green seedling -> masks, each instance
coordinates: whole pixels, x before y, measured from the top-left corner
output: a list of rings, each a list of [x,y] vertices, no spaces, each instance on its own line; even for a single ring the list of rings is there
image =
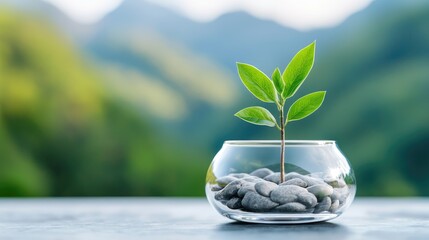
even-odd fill
[[[325,97],[326,91],[320,91],[311,93],[300,98],[291,105],[285,117],[284,114],[284,109],[287,99],[293,97],[308,75],[313,66],[315,54],[315,41],[299,51],[293,58],[282,73],[277,67],[270,78],[257,68],[251,65],[243,63],[237,63],[238,73],[242,82],[245,86],[255,97],[264,102],[276,104],[279,114],[279,125],[277,120],[269,110],[259,106],[254,106],[243,109],[236,113],[235,116],[249,123],[271,127],[277,127],[280,132],[281,147],[280,158],[280,183],[284,182],[285,136],[285,129],[288,123],[302,119],[308,116],[317,110],[321,105]]]

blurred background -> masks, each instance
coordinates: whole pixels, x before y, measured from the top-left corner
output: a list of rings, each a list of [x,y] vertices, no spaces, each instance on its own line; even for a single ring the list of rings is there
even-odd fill
[[[257,66],[270,76],[276,66],[283,70],[296,51],[317,39],[316,66],[297,95],[319,90],[327,90],[328,94],[321,109],[310,117],[290,125],[287,134],[288,139],[335,139],[354,167],[358,183],[358,194],[362,196],[429,196],[429,1],[356,0],[352,2],[339,0],[261,1],[136,0],[0,0],[0,196],[203,196],[206,169],[225,139],[278,139],[277,130],[244,123],[232,115],[238,110],[258,102],[242,85],[236,73],[235,62],[245,62]]]

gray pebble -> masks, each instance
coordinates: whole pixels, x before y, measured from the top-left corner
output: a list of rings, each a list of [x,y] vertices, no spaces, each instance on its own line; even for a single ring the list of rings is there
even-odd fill
[[[228,175],[228,176],[234,177],[239,179],[247,177],[251,176],[250,175],[246,173],[233,173]]]
[[[295,172],[290,172],[286,174],[285,175],[285,181],[286,181],[296,178],[301,178],[303,175],[300,174]]]
[[[314,213],[318,213],[330,210],[331,206],[331,198],[329,197],[324,197],[322,201],[318,204],[317,204],[315,208]]]
[[[251,191],[250,191],[245,194],[245,195],[241,202],[242,206],[247,210],[257,212],[261,212],[268,211],[279,205],[279,204],[272,201],[268,198]]]
[[[274,211],[283,212],[289,212],[294,213],[301,212],[305,212],[307,211],[306,206],[300,203],[296,202],[291,202],[279,206],[274,209]]]
[[[256,192],[263,196],[269,197],[271,192],[278,187],[278,185],[272,182],[267,181],[263,181],[255,184],[254,189],[255,187]]]
[[[329,210],[330,212],[335,213],[338,209],[340,204],[339,200],[334,200],[336,201],[333,201]]]
[[[267,168],[260,168],[250,173],[250,175],[255,176],[261,178],[263,178],[273,173],[274,172]]]
[[[312,186],[321,184],[325,184],[325,182],[321,179],[313,177],[307,176],[302,176],[302,180],[306,181],[308,186]]]
[[[330,197],[332,201],[333,202],[340,199],[341,196],[340,195],[339,191],[336,191],[338,190],[334,188],[333,192],[330,196]]]
[[[231,209],[238,209],[242,208],[241,199],[236,197],[234,197],[230,199],[226,204],[227,207]]]
[[[241,180],[236,180],[232,182],[231,182],[227,185],[220,191],[215,194],[215,199],[218,200],[228,200],[235,196],[237,196],[236,195],[238,191],[241,187],[243,183]]]
[[[224,187],[229,184],[229,183],[234,181],[238,179],[237,178],[230,176],[226,176],[218,178],[217,177],[216,182],[217,182],[219,186]]]
[[[334,190],[338,195],[339,196],[338,199],[340,203],[340,205],[344,203],[349,195],[349,189],[347,185],[345,187],[341,188],[335,188]]]
[[[337,178],[333,176],[329,175],[327,175],[323,177],[323,179],[326,183],[330,184],[328,183],[333,182],[337,180]]]
[[[344,180],[343,179],[339,179],[331,177],[325,177],[324,180],[326,183],[335,188],[342,188],[346,186],[346,184]]]
[[[271,200],[278,203],[283,204],[297,201],[298,200],[298,196],[299,194],[307,192],[307,190],[303,188],[293,185],[282,185],[273,190],[270,195]]]
[[[269,181],[274,183],[279,184],[280,180],[280,173],[278,172],[274,173],[273,173],[263,178],[264,180]]]
[[[212,187],[211,185],[211,190],[214,191],[219,191],[223,189],[223,187],[221,187],[218,185],[213,185]]]
[[[298,173],[294,172],[289,172],[291,173],[286,174],[285,179],[287,181],[292,180],[290,179],[298,178],[306,182],[308,186],[311,186],[320,184],[324,184],[324,182],[322,179],[305,175],[302,175]]]
[[[250,191],[254,192],[256,191],[255,188],[255,183],[249,182],[243,182],[242,186],[240,188],[237,193],[238,197],[244,197],[246,193]]]
[[[307,188],[308,191],[316,196],[318,200],[322,200],[323,198],[332,194],[333,192],[333,188],[329,185],[324,183],[322,184],[314,185]]]
[[[257,183],[258,182],[264,181],[264,180],[258,177],[254,176],[251,176],[247,177],[241,179],[247,182]]]
[[[299,202],[305,205],[306,207],[311,208],[315,207],[317,204],[317,199],[313,194],[306,191],[307,192],[305,192],[298,194],[298,202]]]
[[[280,184],[280,186],[283,185],[294,185],[299,186],[305,188],[307,187],[307,182],[306,182],[303,180],[299,178],[294,178],[292,179],[291,179]]]
[[[346,183],[344,179],[338,179],[337,184],[339,189],[340,188],[346,187]]]

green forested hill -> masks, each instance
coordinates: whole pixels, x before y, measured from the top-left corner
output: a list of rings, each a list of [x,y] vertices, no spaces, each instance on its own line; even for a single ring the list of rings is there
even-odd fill
[[[0,196],[80,195],[189,195],[202,194],[205,172],[200,170],[208,166],[200,159],[207,158],[200,150],[187,148],[170,136],[164,136],[154,129],[149,121],[114,97],[115,93],[109,92],[100,79],[100,75],[92,70],[91,65],[79,55],[79,51],[47,23],[32,17],[1,9],[0,14],[0,186]]]

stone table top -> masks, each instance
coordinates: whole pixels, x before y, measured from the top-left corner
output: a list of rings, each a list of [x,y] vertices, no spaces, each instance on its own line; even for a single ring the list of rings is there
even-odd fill
[[[328,222],[302,225],[271,225],[238,223],[220,216],[208,203],[205,198],[55,198],[13,199],[0,199],[0,239],[29,239],[33,240],[44,239],[122,239],[236,239],[240,240],[261,239],[362,239],[429,239],[429,198],[357,198],[351,206],[342,216]]]

